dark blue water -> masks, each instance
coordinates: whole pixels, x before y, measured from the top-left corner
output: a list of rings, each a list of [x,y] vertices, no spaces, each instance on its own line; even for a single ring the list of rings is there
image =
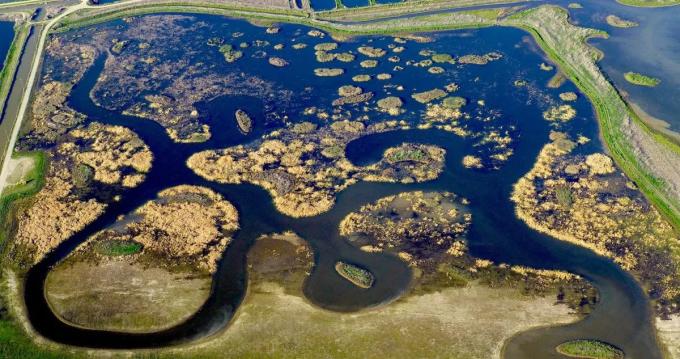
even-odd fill
[[[368,6],[368,0],[343,0],[343,5],[345,5],[347,7],[353,7]]]
[[[12,42],[14,38],[14,23],[6,21],[0,21],[0,72],[2,69],[7,55]]]
[[[411,190],[451,191],[471,200],[473,221],[468,239],[471,254],[498,262],[569,271],[590,280],[600,291],[601,302],[586,320],[572,325],[543,330],[535,340],[522,343],[536,353],[554,353],[554,345],[577,336],[603,340],[622,348],[631,357],[660,358],[651,323],[647,297],[633,279],[610,260],[601,257],[584,248],[550,238],[533,231],[515,217],[514,208],[509,199],[513,184],[531,168],[540,149],[547,141],[551,127],[540,115],[560,91],[578,91],[571,82],[557,90],[543,88],[552,74],[538,70],[543,59],[522,30],[502,28],[444,32],[433,35],[436,42],[426,44],[408,43],[404,52],[397,54],[403,59],[422,59],[417,53],[424,48],[456,55],[500,51],[504,58],[484,66],[448,66],[446,75],[432,75],[422,68],[407,66],[401,71],[392,71],[394,64],[381,58],[377,69],[362,69],[355,63],[316,64],[313,44],[329,40],[307,37],[308,28],[284,24],[276,41],[309,43],[308,49],[294,50],[288,45],[276,55],[290,60],[291,65],[282,70],[266,64],[266,60],[249,57],[256,49],[247,50],[244,58],[234,64],[225,63],[216,49],[205,46],[207,38],[243,31],[239,42],[265,38],[264,31],[245,22],[212,16],[196,16],[186,26],[199,22],[207,25],[199,32],[191,32],[176,45],[173,33],[155,40],[150,47],[164,49],[166,55],[159,62],[177,63],[180,58],[214,64],[211,70],[221,73],[242,72],[255,74],[293,92],[293,97],[285,102],[265,96],[218,96],[198,105],[204,121],[212,126],[213,138],[201,144],[173,144],[163,128],[155,122],[122,115],[119,111],[94,105],[90,94],[105,106],[116,107],[116,102],[97,97],[103,94],[92,90],[104,67],[104,54],[75,87],[69,100],[71,107],[87,115],[88,120],[129,127],[144,140],[156,156],[144,183],[124,193],[121,202],[110,203],[105,214],[61,245],[27,273],[25,297],[29,318],[38,333],[54,341],[87,347],[134,348],[173,345],[201,338],[223,330],[242,301],[247,281],[245,256],[254,239],[261,234],[293,229],[312,245],[316,264],[303,289],[307,298],[318,306],[337,311],[353,311],[389,302],[403,295],[412,277],[406,264],[390,254],[366,253],[352,246],[338,234],[338,223],[349,213],[384,196]],[[475,145],[474,139],[464,139],[439,130],[396,131],[366,136],[347,145],[347,157],[357,164],[375,162],[387,147],[405,142],[432,143],[448,150],[444,172],[436,181],[410,185],[360,182],[341,192],[333,209],[316,217],[296,219],[285,216],[275,210],[268,192],[254,185],[222,185],[202,180],[184,165],[186,158],[198,151],[247,143],[284,124],[267,118],[273,110],[293,121],[314,120],[300,114],[307,105],[328,108],[339,86],[350,83],[353,74],[391,72],[392,80],[361,83],[363,89],[376,93],[375,100],[388,95],[400,95],[408,111],[399,118],[416,125],[424,107],[410,98],[410,94],[455,82],[461,85],[457,95],[486,102],[485,106],[468,105],[465,110],[471,113],[470,129],[481,132],[490,125],[478,119],[493,115],[497,129],[512,129],[515,155],[497,171],[472,171],[462,168],[461,157],[469,153],[488,154],[489,148]],[[124,334],[71,327],[54,316],[44,299],[43,282],[49,270],[92,234],[114,223],[119,215],[131,212],[164,189],[179,184],[203,185],[217,191],[238,208],[242,227],[226,250],[215,275],[210,299],[192,318],[174,328],[152,334]],[[574,134],[583,134],[593,140],[577,151],[590,152],[602,150],[591,106],[582,95],[574,104],[579,115],[560,130]],[[339,260],[356,263],[375,274],[375,285],[367,291],[356,287],[336,274],[333,265]],[[232,114],[237,107],[247,109],[257,125],[252,133],[244,137],[223,114]],[[118,21],[64,35],[71,41],[89,41],[88,33],[135,26],[135,19],[128,22]],[[339,51],[355,50],[361,44],[387,48],[391,37],[359,37],[340,45]],[[312,70],[316,67],[345,67],[346,74],[332,78],[316,78]],[[345,108],[353,116],[368,114],[372,123],[392,117],[373,111],[365,112],[359,105]],[[127,90],[130,104],[140,99],[146,91]],[[59,68],[58,59],[47,57],[43,71]],[[516,88],[512,83],[519,78],[529,82],[528,88]],[[403,93],[389,85],[403,85]]]
[[[320,11],[329,10],[335,9],[336,5],[335,0],[310,0],[310,4],[312,8],[316,11]]]

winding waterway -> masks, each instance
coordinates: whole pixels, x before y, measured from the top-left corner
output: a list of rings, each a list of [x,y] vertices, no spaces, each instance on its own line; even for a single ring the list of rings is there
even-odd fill
[[[583,248],[536,233],[515,217],[513,205],[509,199],[513,184],[531,168],[540,149],[547,141],[550,125],[541,118],[541,105],[529,94],[517,90],[511,83],[517,72],[542,87],[551,75],[537,69],[542,57],[534,51],[526,34],[516,29],[491,28],[471,31],[452,31],[436,35],[436,43],[426,45],[458,53],[497,50],[504,54],[503,61],[476,69],[454,72],[466,98],[483,98],[488,106],[501,109],[502,116],[514,118],[519,133],[511,159],[495,171],[470,171],[462,167],[460,158],[474,150],[472,143],[450,133],[438,130],[401,130],[365,136],[350,143],[346,150],[348,159],[357,164],[367,164],[378,160],[386,148],[406,142],[434,144],[447,150],[444,172],[436,181],[410,185],[360,182],[341,192],[333,209],[315,217],[296,219],[283,215],[274,208],[269,194],[260,187],[246,184],[224,185],[204,180],[185,166],[186,158],[201,150],[227,147],[252,141],[271,129],[264,125],[264,107],[260,99],[244,96],[223,96],[202,105],[209,114],[213,137],[206,142],[197,144],[175,144],[158,123],[107,110],[95,104],[90,95],[103,69],[105,57],[100,57],[74,88],[69,101],[71,107],[87,116],[88,120],[128,127],[138,134],[154,154],[153,167],[142,184],[124,193],[120,202],[111,202],[102,216],[56,248],[27,273],[24,296],[29,319],[38,333],[57,342],[92,348],[147,348],[181,344],[225,330],[244,296],[247,284],[246,255],[254,240],[261,234],[292,230],[310,243],[314,251],[315,266],[304,287],[305,296],[318,306],[332,310],[350,312],[388,303],[405,293],[411,281],[411,272],[404,262],[389,254],[367,253],[351,245],[337,233],[340,220],[363,205],[388,195],[414,190],[450,191],[469,199],[473,221],[468,238],[471,254],[497,262],[568,271],[583,276],[600,291],[600,302],[586,319],[574,324],[522,333],[506,344],[505,354],[507,358],[557,357],[553,347],[566,340],[580,338],[598,339],[616,345],[632,358],[660,358],[647,297],[634,279],[611,261]],[[156,196],[159,191],[180,184],[204,186],[213,189],[235,205],[239,211],[241,228],[227,248],[215,273],[210,297],[202,308],[187,321],[171,329],[149,334],[133,334],[84,329],[65,324],[50,309],[44,295],[44,281],[50,270],[90,236],[114,223],[119,215],[129,213]],[[585,152],[601,151],[592,109],[583,95],[574,105],[580,116],[565,128],[594,140],[578,149]],[[332,267],[339,260],[358,264],[374,273],[376,283],[368,290],[360,289],[340,277]],[[237,107],[249,111],[257,127],[246,137],[222,114],[233,114]],[[252,32],[253,27],[242,22],[209,16],[196,16],[202,21],[228,24]],[[418,88],[421,79],[406,72],[398,81],[406,87]],[[329,80],[328,91],[310,100],[308,105],[336,90],[343,80]],[[310,74],[296,73],[292,66],[288,76],[309,82],[320,81]],[[544,90],[552,95],[564,91],[577,91],[572,83],[568,83],[558,90]],[[300,26],[282,25],[283,32],[295,32]],[[416,52],[425,45],[409,44],[409,51]],[[375,38],[374,44],[385,44],[386,38]],[[297,66],[310,68],[302,59]],[[363,37],[354,41],[370,41]],[[276,77],[276,73],[262,74]]]

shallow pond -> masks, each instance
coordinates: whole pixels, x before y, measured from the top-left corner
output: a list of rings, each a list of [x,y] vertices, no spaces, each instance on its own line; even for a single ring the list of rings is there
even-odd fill
[[[513,205],[509,199],[513,184],[532,167],[539,150],[547,141],[551,126],[541,115],[565,91],[578,91],[569,81],[557,90],[544,87],[554,72],[541,71],[539,64],[545,61],[528,35],[520,30],[501,28],[434,33],[432,43],[406,42],[401,52],[380,57],[375,68],[364,68],[358,63],[365,58],[355,51],[362,45],[387,49],[396,42],[392,37],[358,37],[342,43],[335,52],[353,52],[358,58],[350,63],[317,63],[313,46],[333,39],[310,36],[306,27],[284,24],[277,35],[265,35],[265,29],[243,21],[211,16],[183,17],[177,24],[185,29],[200,26],[200,30],[133,38],[140,19],[162,15],[149,16],[104,24],[61,35],[76,43],[86,43],[96,34],[113,33],[118,39],[129,35],[133,50],[143,40],[163,53],[156,66],[167,64],[210,64],[207,71],[218,74],[249,73],[275,88],[289,90],[293,96],[282,100],[265,94],[254,96],[227,94],[206,99],[198,105],[203,121],[212,127],[213,137],[204,143],[182,144],[173,143],[158,123],[121,114],[122,110],[151,91],[126,90],[126,99],[107,97],[114,86],[100,75],[107,70],[103,53],[72,91],[69,104],[92,121],[125,126],[135,131],[155,154],[153,167],[143,184],[124,193],[120,201],[111,203],[104,215],[58,247],[28,272],[25,296],[29,318],[38,332],[55,341],[89,347],[132,348],[172,345],[196,339],[225,329],[244,296],[247,275],[245,261],[247,251],[259,234],[293,230],[310,243],[315,253],[315,266],[303,289],[311,303],[336,311],[353,311],[387,303],[403,295],[412,278],[407,264],[392,255],[363,252],[338,235],[338,224],[345,215],[379,198],[404,191],[417,190],[451,191],[469,199],[473,220],[468,239],[472,255],[498,262],[569,271],[589,279],[601,292],[601,301],[584,321],[566,326],[529,332],[508,343],[507,357],[553,357],[555,344],[581,336],[612,343],[632,357],[660,357],[650,320],[647,297],[633,279],[613,263],[583,248],[549,238],[533,231],[515,217]],[[242,227],[227,248],[214,277],[212,295],[200,311],[182,325],[159,333],[134,335],[82,329],[65,325],[50,311],[43,294],[43,284],[47,271],[91,235],[114,223],[119,214],[127,214],[153,197],[162,189],[182,183],[210,187],[238,207]],[[376,94],[365,110],[364,104],[344,106],[342,112],[348,119],[368,115],[367,124],[395,118],[370,108],[378,98],[397,95],[403,99],[405,112],[396,118],[417,126],[426,107],[410,97],[412,93],[441,88],[455,82],[460,88],[454,95],[467,97],[468,129],[474,133],[494,131],[511,134],[514,153],[507,162],[487,162],[498,169],[472,170],[462,167],[461,157],[473,153],[487,159],[495,149],[473,137],[462,138],[441,130],[399,130],[368,135],[348,143],[347,158],[358,165],[377,161],[386,148],[406,142],[434,144],[448,150],[444,171],[437,180],[414,185],[360,182],[340,192],[332,210],[314,217],[294,219],[275,210],[270,195],[260,187],[248,184],[223,185],[201,179],[185,166],[186,158],[199,151],[248,143],[288,122],[313,121],[322,126],[331,121],[303,115],[305,108],[315,106],[329,111],[340,86],[353,83],[352,75],[369,73],[373,78],[357,85]],[[446,69],[442,75],[429,73],[426,66],[407,65],[405,61],[429,59],[421,50],[456,55],[500,53],[502,57],[485,65],[436,64]],[[574,136],[581,134],[593,139],[578,151],[592,152],[601,150],[592,108],[583,95],[573,105],[579,115],[559,129]],[[339,276],[333,268],[337,260],[357,264],[375,274],[375,285],[368,290],[360,289]],[[244,48],[244,58],[228,64],[214,46],[205,43],[216,35],[236,44],[266,39],[270,44]],[[230,116],[238,108],[248,110],[256,126],[249,135],[241,135]],[[342,67],[346,73],[336,77],[316,77],[313,70],[317,67]],[[265,51],[290,62],[285,69],[272,66],[257,51]],[[59,58],[46,57],[44,71],[59,70]],[[390,80],[376,80],[378,73],[391,73]],[[294,43],[307,43],[306,49],[293,49]],[[515,80],[526,80],[527,86],[516,87]],[[400,58],[397,64],[386,59],[394,54]],[[271,48],[278,43],[285,45],[279,51]],[[133,76],[147,76],[143,69]],[[276,111],[276,119],[267,115]]]

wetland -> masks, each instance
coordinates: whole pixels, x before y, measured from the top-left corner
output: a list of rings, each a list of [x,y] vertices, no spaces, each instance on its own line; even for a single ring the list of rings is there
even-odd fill
[[[354,344],[345,333],[379,316],[380,322],[367,337],[379,339],[382,328],[395,325],[396,312],[415,314],[432,303],[442,303],[442,313],[432,313],[443,325],[425,325],[421,340],[433,339],[426,351],[456,334],[454,318],[471,318],[455,308],[500,297],[508,315],[494,328],[492,316],[481,322],[473,349],[458,341],[444,348],[446,353],[522,357],[522,352],[556,356],[555,346],[578,337],[610,344],[632,357],[661,357],[652,318],[678,313],[677,253],[671,228],[604,155],[591,105],[571,82],[545,86],[555,74],[527,35],[519,30],[494,28],[433,33],[414,39],[404,36],[363,36],[337,40],[325,32],[297,25],[278,24],[275,31],[240,20],[204,15],[161,14],[133,17],[59,34],[50,39],[30,123],[17,147],[24,151],[45,151],[50,160],[43,189],[16,216],[18,227],[11,250],[26,273],[25,298],[28,316],[36,331],[52,341],[84,347],[130,349],[178,345],[212,335],[208,347],[189,346],[167,355],[218,353],[239,338],[251,338],[272,317],[281,324],[305,317],[305,338],[285,336],[288,326],[275,325],[271,336],[304,344],[271,348],[291,357],[304,357],[309,347],[335,349],[328,337],[312,336],[314,326],[324,322],[348,347]],[[536,314],[536,320],[521,327],[506,325],[518,316]],[[158,306],[171,297],[181,299],[178,306]],[[605,323],[616,320],[619,331],[613,332]],[[518,333],[535,326],[561,325]],[[67,290],[85,282],[86,290]],[[113,288],[120,296],[101,295]]]

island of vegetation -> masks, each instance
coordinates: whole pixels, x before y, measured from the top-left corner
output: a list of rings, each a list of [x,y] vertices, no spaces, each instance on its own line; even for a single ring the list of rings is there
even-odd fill
[[[235,112],[235,116],[239,130],[244,134],[249,134],[252,128],[252,120],[248,113],[241,109],[239,109]]]
[[[374,279],[373,275],[367,270],[356,265],[355,265],[341,261],[338,261],[335,265],[335,269],[338,274],[360,288],[369,288],[373,285]]]
[[[635,27],[639,25],[638,23],[628,20],[623,19],[615,15],[611,14],[612,15],[609,15],[605,18],[607,23],[611,26],[622,28],[626,28]]]
[[[595,359],[624,359],[624,353],[617,348],[607,343],[595,340],[587,340],[583,339],[581,340],[575,340],[563,343],[556,347],[556,349],[559,353],[572,358]]]
[[[193,155],[187,165],[204,178],[224,183],[240,183],[245,181],[260,185],[271,193],[277,209],[286,214],[295,217],[311,216],[327,211],[333,205],[335,194],[358,180],[408,183],[426,181],[436,178],[442,170],[445,151],[434,146],[407,144],[386,150],[382,161],[370,166],[357,167],[346,159],[344,149],[348,142],[361,136],[394,128],[398,125],[396,121],[366,125],[362,122],[345,120],[320,128],[311,123],[299,123],[262,140],[217,151],[209,150]]]
[[[658,79],[650,76],[648,76],[634,72],[624,72],[624,78],[630,83],[636,85],[650,87],[655,87],[662,81]]]

